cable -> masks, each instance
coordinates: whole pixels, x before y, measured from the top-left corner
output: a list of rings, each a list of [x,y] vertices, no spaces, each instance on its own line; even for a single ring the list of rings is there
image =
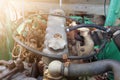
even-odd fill
[[[63,58],[63,56],[61,55],[57,55],[44,53],[37,50],[26,45],[18,39],[13,35],[13,38],[15,41],[16,42],[23,47],[32,52],[36,54],[41,55],[45,57],[48,57],[54,59],[62,60]],[[98,53],[94,52],[90,55],[86,56],[68,56],[68,59],[74,60],[87,59],[92,57]],[[104,42],[102,47],[101,45],[100,51],[99,49],[100,52],[103,48],[104,48],[105,44]]]
[[[99,26],[95,24],[79,24],[81,25],[74,26],[70,28],[67,28],[66,30],[67,32],[78,29],[78,28],[87,27],[95,28],[100,30],[107,31],[108,29],[102,26]]]

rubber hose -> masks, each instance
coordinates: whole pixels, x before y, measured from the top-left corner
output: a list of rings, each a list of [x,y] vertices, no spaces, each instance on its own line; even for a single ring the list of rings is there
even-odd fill
[[[59,61],[55,60],[56,61],[52,61],[48,66],[48,70],[49,74],[53,77],[61,76],[62,74],[62,76],[73,77],[88,76],[92,76],[99,75],[105,73],[109,71],[112,71],[114,74],[114,80],[120,80],[120,69],[119,65],[120,67],[120,62],[113,60],[103,60],[90,63],[77,64],[71,63],[72,64],[63,63]],[[67,67],[66,65],[66,64],[67,64]],[[56,66],[58,67],[55,67]]]
[[[72,77],[85,76],[85,75],[89,76],[102,74],[109,71],[113,71],[114,75],[114,80],[120,80],[120,62],[119,62],[112,60],[103,60],[99,61],[93,62],[92,63],[78,64],[70,64],[68,68],[68,75],[65,76],[69,76]],[[65,72],[61,73],[64,75]]]
[[[87,27],[95,28],[100,30],[107,31],[107,28],[103,27],[104,26],[99,26],[95,24],[79,24],[81,25],[74,26],[70,28],[67,28],[66,30],[67,32],[78,29],[78,28]]]

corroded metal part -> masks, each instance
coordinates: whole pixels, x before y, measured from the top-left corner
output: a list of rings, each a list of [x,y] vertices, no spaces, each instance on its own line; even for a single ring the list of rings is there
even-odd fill
[[[86,56],[91,54],[94,49],[94,43],[92,39],[90,34],[90,30],[87,28],[80,28],[77,30],[75,30],[67,33],[68,43],[69,53],[70,55],[79,56]]]
[[[18,72],[22,72],[24,70],[24,66],[22,61],[21,60],[17,60],[16,63],[16,67],[11,70],[7,71],[8,72],[1,75],[0,76],[0,80],[1,80],[7,77],[8,76],[15,74]]]
[[[16,31],[17,33],[16,32],[16,37],[19,39],[28,46],[29,46],[40,51],[42,51],[44,46],[43,43],[44,43],[44,39],[46,31],[46,25],[47,27],[46,21],[47,23],[46,19],[47,21],[47,15],[43,14],[39,15],[40,14],[31,16],[23,22],[22,22],[21,26],[20,24]],[[39,55],[37,55],[27,50],[21,46],[16,43],[15,42],[14,47],[12,53],[12,57],[15,61],[16,60],[19,58],[24,61],[32,63],[34,62],[34,58],[35,59],[38,61],[42,60],[41,59],[41,56]]]
[[[63,55],[64,53],[68,53],[67,42],[66,34],[65,29],[65,25],[66,21],[65,18],[61,17],[60,17],[49,15],[48,18],[47,26],[46,31],[45,40],[44,44],[45,48],[44,47],[43,52],[48,54]],[[54,14],[65,15],[64,11],[60,9],[55,9],[57,10],[52,10],[51,9],[50,14]],[[44,63],[48,65],[49,63],[50,61],[51,63],[51,59],[44,57],[42,58],[44,59],[42,59]]]
[[[79,36],[80,35],[84,37],[84,42],[85,44],[81,46],[80,44],[77,44],[76,47],[78,51],[78,54],[79,56],[88,55],[94,50],[94,43],[90,35],[90,30],[87,28],[80,28],[78,29],[80,32]]]
[[[44,71],[44,76],[43,80],[62,80],[63,76],[59,76],[61,75],[57,76],[53,76],[50,74],[49,73],[48,69]]]

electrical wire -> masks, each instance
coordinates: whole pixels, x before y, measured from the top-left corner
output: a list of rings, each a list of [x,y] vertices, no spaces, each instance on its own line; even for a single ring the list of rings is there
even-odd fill
[[[107,31],[108,29],[102,26],[99,26],[95,24],[79,24],[81,25],[74,26],[70,28],[67,28],[66,31],[67,32],[78,29],[78,28],[87,27],[95,28],[100,30]]]
[[[62,60],[63,58],[63,56],[61,55],[57,55],[44,53],[37,50],[26,45],[18,39],[14,36],[16,35],[13,35],[13,38],[15,41],[16,42],[23,47],[32,52],[36,54],[41,55],[45,57],[48,57],[54,59]],[[87,59],[91,58],[92,57],[97,54],[97,52],[93,52],[91,55],[85,56],[68,56],[68,59],[74,60]],[[104,48],[107,42],[105,39],[105,43],[104,41],[102,45],[100,48],[99,52]]]

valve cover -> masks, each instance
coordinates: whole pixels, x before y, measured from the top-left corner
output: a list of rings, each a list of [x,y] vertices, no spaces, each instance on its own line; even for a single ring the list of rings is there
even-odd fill
[[[63,55],[64,53],[68,53],[67,43],[67,39],[65,30],[65,26],[66,22],[65,18],[56,16],[55,17],[54,14],[56,15],[56,14],[65,15],[64,11],[60,9],[56,9],[58,10],[52,10],[51,9],[50,14],[53,14],[53,15],[49,15],[48,18],[47,26],[45,40],[44,45],[45,49],[44,47],[43,52],[48,54]],[[44,57],[43,61],[47,64],[52,60],[47,60],[49,59]]]

